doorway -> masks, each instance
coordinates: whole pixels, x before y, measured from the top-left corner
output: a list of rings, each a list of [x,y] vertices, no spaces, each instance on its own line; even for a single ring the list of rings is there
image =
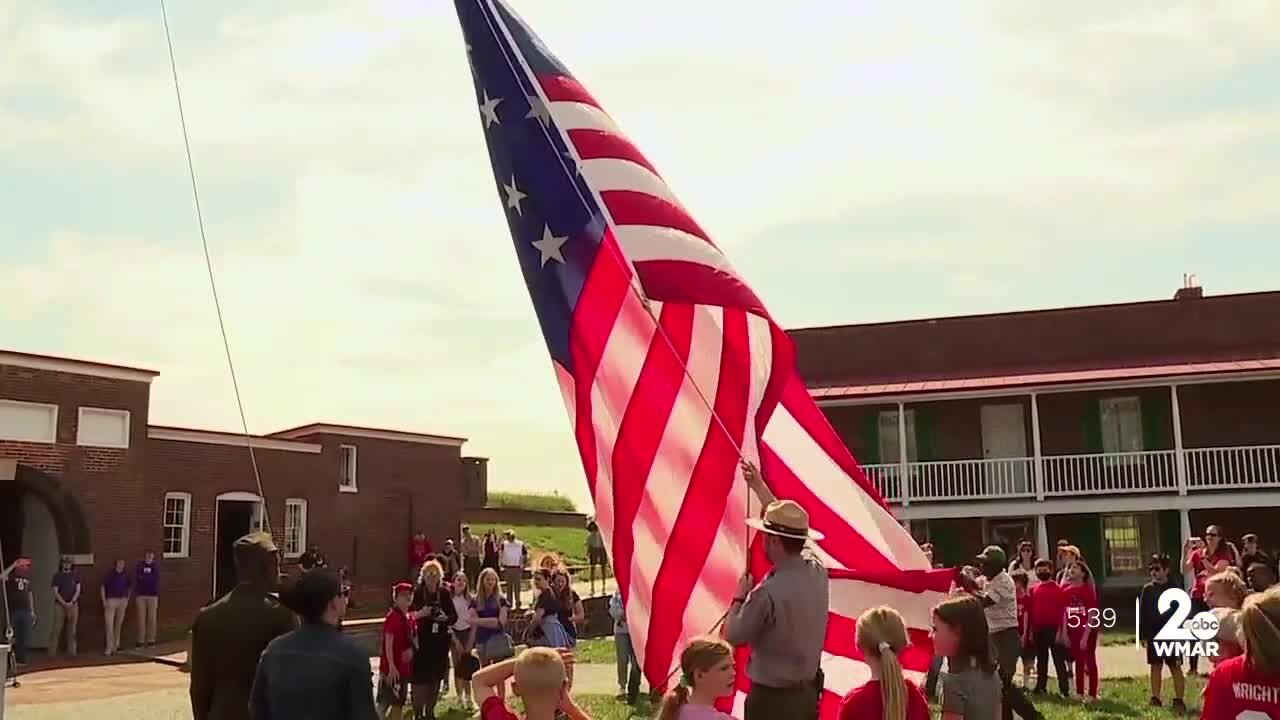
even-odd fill
[[[1003,459],[1022,459],[1027,457],[1024,406],[1018,402],[1013,404],[982,405],[980,409],[984,459],[988,461],[985,465],[986,491],[989,495],[1025,494],[1030,491],[1026,462],[999,462]]]
[[[38,618],[54,618],[54,601],[48,580],[58,569],[61,555],[58,531],[53,513],[42,497],[28,490],[17,481],[0,481],[0,547],[3,551],[3,562],[0,567],[7,566],[20,556],[29,558],[32,562],[29,572],[34,581],[32,587],[35,604],[34,610]],[[43,622],[35,624],[28,646],[38,649],[48,648],[51,643],[52,622]]]
[[[984,535],[986,542],[1001,546],[1006,552],[1007,556],[1011,561],[1016,555],[1016,551],[1019,541],[1028,540],[1035,544],[1037,539],[1034,533],[1034,524],[1032,518],[1001,518],[984,520]]]
[[[262,501],[259,496],[248,493],[226,493],[216,498],[214,570],[213,585],[213,598],[218,600],[238,584],[234,556],[234,543],[240,538],[263,527],[262,518]]]

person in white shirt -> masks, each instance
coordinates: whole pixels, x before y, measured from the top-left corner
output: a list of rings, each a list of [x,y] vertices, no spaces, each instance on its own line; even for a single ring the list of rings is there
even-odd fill
[[[517,609],[522,608],[522,586],[526,552],[524,543],[517,539],[513,529],[507,529],[500,550],[500,560],[503,579],[506,585],[506,594],[509,605]]]
[[[1017,596],[1016,587],[1007,569],[1008,561],[1005,551],[997,545],[986,546],[976,559],[985,582],[979,582],[962,573],[958,576],[963,589],[978,598],[983,604],[992,646],[995,650],[997,669],[1002,685],[1002,713],[1007,720],[1012,712],[1025,719],[1042,718],[1031,702],[1012,681],[1021,649],[1017,618]]]

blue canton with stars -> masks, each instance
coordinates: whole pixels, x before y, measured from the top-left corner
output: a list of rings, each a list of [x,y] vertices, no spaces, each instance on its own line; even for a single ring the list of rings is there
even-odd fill
[[[569,341],[571,321],[587,275],[599,249],[606,225],[602,211],[582,176],[576,156],[551,119],[536,83],[528,74],[572,76],[516,14],[499,1],[455,0],[471,65],[481,123],[484,130],[499,195],[507,217],[518,260],[552,358],[573,373]]]

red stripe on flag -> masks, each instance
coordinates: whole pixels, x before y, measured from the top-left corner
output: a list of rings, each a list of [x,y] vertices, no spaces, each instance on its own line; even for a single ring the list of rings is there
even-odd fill
[[[753,292],[736,277],[720,270],[700,263],[677,260],[646,260],[633,262],[637,276],[647,296],[657,301],[721,306],[727,309],[740,309],[758,314],[763,313],[763,306]]]
[[[856,619],[833,613],[829,613],[824,650],[829,653],[863,661],[865,657],[856,643]],[[908,627],[909,645],[900,656],[902,664],[905,669],[923,672],[928,670],[933,654],[929,630]]]
[[[664,227],[680,230],[700,238],[715,247],[709,236],[688,213],[678,206],[663,199],[641,192],[625,190],[607,190],[601,192],[602,199],[607,208],[614,223],[619,226],[632,225],[644,225]]]
[[[771,368],[768,382],[756,418],[755,426],[757,437],[762,437],[766,427],[782,398],[787,385],[799,385],[802,389],[805,385],[796,371],[794,343],[789,335],[770,318],[771,344]],[[769,318],[766,310],[763,315]]]
[[[825,534],[826,538],[819,545],[842,565],[874,570],[890,571],[898,569],[888,558],[857,529],[851,527],[841,514],[827,505],[814,494],[807,484],[797,477],[766,441],[759,443],[763,477],[777,497],[793,500],[798,503],[808,512],[811,526]]]
[[[627,294],[632,292],[630,268],[624,263],[617,262],[615,253],[620,253],[610,229],[606,229],[602,239],[601,246],[585,281],[573,316],[570,347],[573,363],[573,373],[575,388],[575,438],[580,452],[589,489],[594,497],[596,480],[598,472],[591,395],[594,379],[608,339]]]
[[[661,330],[652,337],[639,379],[622,416],[611,462],[614,494],[614,528],[626,528],[626,532],[614,532],[612,547],[615,577],[625,599],[629,593],[634,539],[633,524],[645,493],[646,484],[678,393],[685,378],[684,368],[689,356],[693,325],[694,307],[673,303],[663,305],[659,321]]]
[[[537,80],[547,98],[548,102],[576,102],[586,104],[601,109],[599,104],[583,86],[571,77],[560,75],[543,74],[537,76]]]
[[[728,436],[714,418],[710,423],[699,457],[691,474],[685,496],[667,545],[678,550],[664,555],[654,587],[648,636],[644,652],[646,677],[653,686],[660,687],[665,682],[671,659],[681,649],[677,647],[684,624],[683,619],[692,589],[700,576],[713,588],[727,582],[731,593],[737,577],[715,579],[705,574],[705,565],[719,532],[726,500],[736,479],[737,450],[742,441],[750,386],[748,360],[749,332],[745,313],[726,309],[724,316],[719,380],[713,405],[714,411],[732,435]]]
[[[623,137],[603,130],[587,129],[573,129],[568,131],[569,138],[582,160],[609,158],[626,160],[646,168],[655,175],[660,176],[656,169],[630,141]]]
[[[882,506],[887,507],[884,500],[833,428],[828,419],[818,407],[797,375],[796,382],[789,383],[783,390],[782,404],[805,431],[840,468],[866,493],[877,500]]]

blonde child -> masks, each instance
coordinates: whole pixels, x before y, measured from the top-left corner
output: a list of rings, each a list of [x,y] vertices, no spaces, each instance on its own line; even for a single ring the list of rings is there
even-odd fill
[[[480,720],[555,720],[558,711],[570,720],[592,720],[569,695],[566,666],[573,664],[573,654],[564,651],[560,652],[550,648],[531,648],[524,651],[516,658],[488,666],[475,674],[472,681],[475,698],[480,707]],[[501,693],[508,680],[512,680],[512,693],[522,700],[525,711],[524,719],[514,713],[504,703]]]
[[[1239,615],[1239,634],[1245,654],[1219,662],[1212,672],[1204,693],[1202,720],[1237,720],[1241,718],[1280,718],[1280,587],[1248,596]]]
[[[722,640],[710,637],[693,639],[681,654],[680,665],[682,673],[679,684],[664,696],[656,720],[733,720],[730,716],[715,709],[714,704],[720,698],[731,695],[734,691],[735,671],[733,651],[730,645]]]
[[[856,643],[871,672],[871,680],[850,692],[842,701],[839,720],[931,720],[928,703],[919,687],[904,676],[899,656],[909,643],[906,625],[898,611],[888,607],[879,607],[864,612],[857,621],[855,631]]]

